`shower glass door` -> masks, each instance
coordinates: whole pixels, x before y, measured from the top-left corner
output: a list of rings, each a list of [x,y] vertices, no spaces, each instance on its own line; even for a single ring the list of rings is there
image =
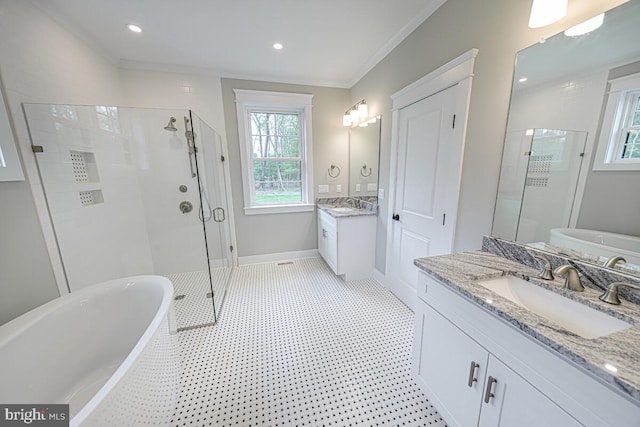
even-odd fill
[[[225,157],[221,137],[218,133],[192,111],[190,111],[190,115],[196,150],[196,157],[198,164],[202,202],[202,211],[200,215],[203,221],[208,257],[209,270],[211,277],[212,291],[215,306],[216,316],[220,316],[228,285],[231,277],[233,262],[233,249],[231,245],[231,232],[225,170],[228,164]]]
[[[53,229],[68,288],[71,292],[96,283],[121,277],[145,274],[156,274],[168,277],[174,286],[178,328],[184,329],[214,324],[216,320],[216,306],[207,246],[220,247],[223,234],[208,233],[205,239],[203,212],[207,212],[210,201],[221,197],[212,185],[205,198],[203,176],[209,172],[205,163],[198,167],[196,153],[189,139],[191,116],[188,110],[176,110],[40,104],[25,104],[24,109]]]

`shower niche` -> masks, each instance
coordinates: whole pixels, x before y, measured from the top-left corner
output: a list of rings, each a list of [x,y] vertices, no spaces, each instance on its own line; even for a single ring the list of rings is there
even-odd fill
[[[221,160],[225,154],[221,136],[191,111],[93,106],[25,104],[24,110],[46,200],[54,237],[48,246],[55,265],[62,266],[57,277],[70,292],[104,281],[127,276],[153,274],[167,276],[174,285],[178,328],[191,328],[215,323],[220,312],[234,263],[231,238],[225,165]],[[185,201],[194,206],[190,212],[182,213],[178,206]]]

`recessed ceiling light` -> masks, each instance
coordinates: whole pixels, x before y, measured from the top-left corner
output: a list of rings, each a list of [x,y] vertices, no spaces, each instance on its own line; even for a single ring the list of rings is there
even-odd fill
[[[142,29],[138,26],[134,24],[127,24],[127,26],[126,27],[131,31],[135,33],[141,33],[142,31]]]
[[[284,44],[280,43],[277,42],[273,44],[273,48],[277,50],[279,50],[283,49],[283,45]]]
[[[613,373],[616,373],[618,370],[615,366],[609,363],[605,363],[604,366],[606,369]]]
[[[521,78],[517,81],[519,81],[521,83],[525,82],[529,79],[525,77]]]

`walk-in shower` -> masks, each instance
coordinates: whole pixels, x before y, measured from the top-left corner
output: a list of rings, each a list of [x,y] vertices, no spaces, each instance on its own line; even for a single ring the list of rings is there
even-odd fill
[[[214,323],[220,312],[233,264],[233,259],[225,167],[221,137],[192,111],[69,105],[25,104],[24,108],[55,238],[53,258],[60,257],[67,288],[72,292],[98,282],[140,274],[157,274],[167,276],[174,284],[179,329]]]

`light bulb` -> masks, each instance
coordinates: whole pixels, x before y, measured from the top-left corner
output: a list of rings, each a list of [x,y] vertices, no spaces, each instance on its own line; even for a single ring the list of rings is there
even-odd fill
[[[573,37],[583,35],[593,31],[600,27],[603,23],[605,14],[603,13],[588,20],[574,26],[563,32],[567,36]]]
[[[368,109],[367,104],[363,102],[358,107],[358,112],[360,117],[362,118],[366,118],[368,115]]]
[[[567,12],[567,0],[533,0],[529,23],[529,28],[539,28],[553,23],[563,18]]]
[[[348,113],[343,116],[343,126],[351,126],[351,117]]]

